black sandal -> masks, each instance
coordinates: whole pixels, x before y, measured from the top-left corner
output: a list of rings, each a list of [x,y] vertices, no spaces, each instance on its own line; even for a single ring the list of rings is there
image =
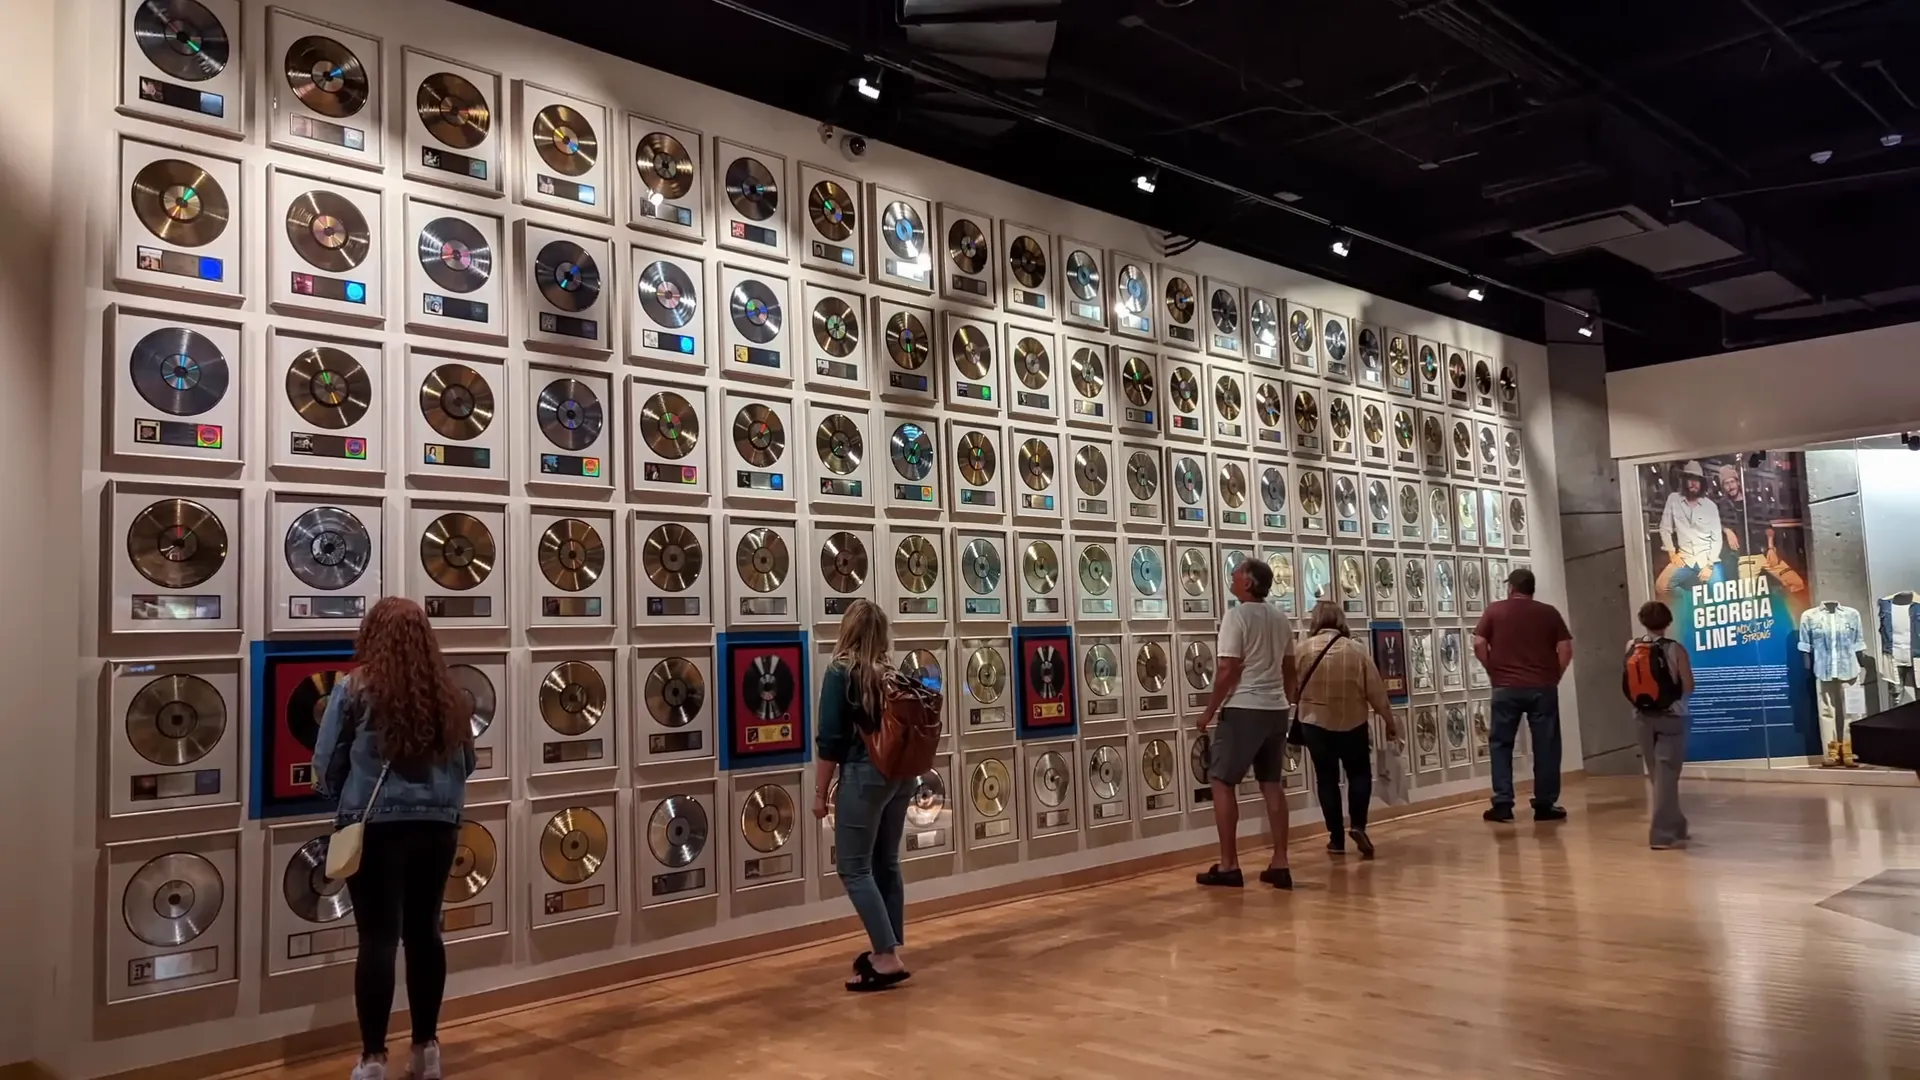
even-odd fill
[[[854,966],[859,977],[844,984],[849,992],[874,992],[894,988],[910,978],[910,972],[903,970],[892,973],[880,973],[872,966],[870,953],[864,953],[856,960]]]

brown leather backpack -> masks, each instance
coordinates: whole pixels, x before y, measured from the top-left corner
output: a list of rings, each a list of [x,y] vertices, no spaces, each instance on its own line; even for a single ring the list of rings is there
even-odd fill
[[[872,764],[888,780],[897,780],[918,776],[931,769],[942,733],[943,694],[897,672],[889,672],[885,682],[882,714],[875,728],[862,734]]]

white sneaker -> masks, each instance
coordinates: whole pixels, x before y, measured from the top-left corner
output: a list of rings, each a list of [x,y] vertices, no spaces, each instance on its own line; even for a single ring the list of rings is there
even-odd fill
[[[364,1061],[355,1067],[349,1080],[387,1080],[386,1063],[378,1061]]]
[[[435,1041],[422,1046],[417,1046],[413,1048],[408,1076],[413,1080],[442,1080],[441,1049],[439,1042]]]

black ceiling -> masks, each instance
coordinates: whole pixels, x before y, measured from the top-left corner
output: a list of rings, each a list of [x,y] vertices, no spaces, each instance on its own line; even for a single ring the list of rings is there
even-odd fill
[[[1471,0],[688,0],[627,5],[465,0],[465,5],[917,151],[1157,226],[1537,340],[1544,335],[1540,303],[1495,287],[1482,304],[1435,292],[1463,275],[1379,244],[1359,243],[1350,259],[1331,256],[1327,227],[1181,174],[1174,166],[1254,193],[1300,197],[1289,205],[1487,278],[1596,309],[1606,318],[1609,365],[1628,366],[1920,318],[1920,4],[1912,0],[1613,0],[1606,4]],[[889,67],[877,105],[847,88],[863,56]],[[1123,150],[1167,162],[1155,195],[1133,190],[1140,165]],[[1533,243],[1515,233],[1570,222]]]

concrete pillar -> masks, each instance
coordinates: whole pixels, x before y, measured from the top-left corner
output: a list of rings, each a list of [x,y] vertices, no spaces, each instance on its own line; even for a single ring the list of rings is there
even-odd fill
[[[1622,652],[1633,626],[1628,591],[1619,474],[1609,449],[1604,327],[1592,339],[1578,335],[1579,319],[1559,308],[1548,308],[1546,326],[1557,488],[1568,605],[1565,615],[1574,638],[1574,661],[1562,689],[1579,700],[1581,756],[1590,775],[1635,774],[1641,770],[1634,720],[1619,690]]]

